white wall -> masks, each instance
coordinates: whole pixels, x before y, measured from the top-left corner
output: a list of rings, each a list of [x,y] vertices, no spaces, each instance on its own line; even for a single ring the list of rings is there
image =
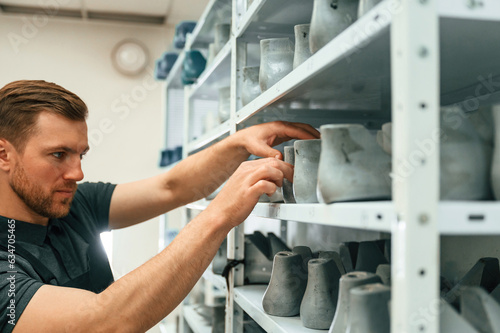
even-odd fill
[[[158,58],[172,41],[173,29],[167,27],[86,22],[27,15],[8,16],[0,14],[0,86],[19,79],[41,79],[59,84],[80,96],[89,106],[89,138],[91,149],[83,164],[85,180],[92,181],[127,182],[151,176],[160,172],[158,168],[159,151],[163,146],[161,96],[161,85],[152,78],[154,59]],[[132,230],[113,231],[113,267],[115,276],[120,277],[156,254],[158,250],[158,219],[132,228]],[[150,63],[148,71],[136,78],[125,77],[114,69],[111,62],[111,53],[114,46],[126,37],[140,40],[149,49]]]

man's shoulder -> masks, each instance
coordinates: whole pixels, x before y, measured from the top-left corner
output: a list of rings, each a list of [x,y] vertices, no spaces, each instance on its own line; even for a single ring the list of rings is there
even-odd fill
[[[91,192],[97,193],[108,190],[113,190],[116,185],[108,182],[104,182],[98,181],[100,182],[85,182],[78,184],[77,190],[77,194],[84,195],[88,193],[93,193]]]
[[[111,199],[115,186],[115,184],[101,182],[86,182],[78,185],[77,191],[75,195],[68,215],[60,219],[71,225],[82,224],[82,221],[92,234],[98,233],[109,230],[109,214]]]
[[[110,199],[116,185],[111,183],[99,182],[85,182],[78,185],[76,193],[73,202],[72,206],[79,205],[95,206],[107,201]]]

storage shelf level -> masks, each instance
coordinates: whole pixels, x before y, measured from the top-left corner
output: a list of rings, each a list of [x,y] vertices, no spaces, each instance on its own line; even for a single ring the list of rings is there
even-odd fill
[[[207,270],[203,273],[203,278],[207,281],[208,281],[219,290],[224,292],[227,290],[226,283],[225,279],[221,276],[213,273],[212,268],[210,265]]]
[[[347,116],[362,122],[365,117],[367,122],[376,113],[389,119],[391,106],[390,61],[390,26],[392,22],[392,15],[398,13],[394,8],[394,1],[385,0],[355,22],[348,28],[281,80],[244,107],[236,112],[237,124],[247,123],[254,115],[268,121],[291,116],[300,121],[307,117],[312,121],[319,116],[323,115],[325,122],[334,117],[336,122],[348,122]],[[500,71],[498,60],[500,56],[500,36],[494,32],[500,30],[500,2],[486,1],[483,7],[472,10],[463,3],[441,7],[440,30],[440,83],[441,105],[448,105],[458,103],[466,107],[473,105],[500,101],[500,89],[496,88]],[[499,10],[487,12],[484,8]],[[269,112],[269,107],[275,107],[275,111]],[[477,52],[477,50],[488,50],[488,52]],[[344,119],[337,117],[338,112]]]
[[[204,134],[200,137],[188,143],[188,155],[198,151],[207,146],[221,140],[224,137],[229,134],[230,130],[230,122],[226,121],[215,128]]]
[[[183,308],[183,315],[184,319],[187,323],[191,330],[195,333],[212,333],[212,327],[207,322],[207,320],[196,311],[196,305],[185,305],[181,308]]]
[[[267,332],[280,333],[312,333],[327,332],[324,330],[317,330],[309,329],[304,327],[299,316],[291,317],[283,317],[271,316],[265,313],[262,307],[262,299],[267,287],[266,285],[248,285],[250,286],[236,287],[234,291],[235,296],[234,297],[235,302]]]
[[[294,204],[258,203],[251,214],[258,217],[311,223],[358,229],[387,232],[391,232],[392,228],[396,222],[396,215],[392,201],[377,201],[375,202],[358,202],[326,204]],[[441,235],[500,235],[500,220],[496,217],[500,216],[500,202],[494,201],[444,201],[439,204],[438,211],[440,224],[438,228]],[[210,201],[200,201],[186,206],[191,209],[204,210]]]
[[[200,18],[197,22],[197,24],[186,44],[186,49],[206,48],[210,42],[213,42],[214,38],[214,28],[217,23],[223,23],[220,21],[224,21],[229,24],[231,15],[231,0],[211,0],[208,4]]]
[[[205,70],[191,87],[190,94],[190,98],[210,99],[217,100],[219,91],[218,88],[226,87],[230,85],[230,66],[231,64],[230,59],[231,45],[229,41],[215,57],[213,62],[207,66]]]

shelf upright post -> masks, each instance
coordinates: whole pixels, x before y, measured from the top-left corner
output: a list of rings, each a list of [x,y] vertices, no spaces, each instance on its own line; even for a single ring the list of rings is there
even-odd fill
[[[404,333],[439,333],[439,239],[437,213],[439,197],[439,34],[437,7],[437,0],[400,0],[393,3],[394,18],[391,28],[391,60],[393,136],[394,150],[392,161],[393,196],[396,209],[397,217],[392,226],[393,237],[392,242],[392,297],[391,332]]]
[[[184,88],[184,126],[183,145],[183,149],[182,158],[184,159],[188,157],[188,152],[190,140],[190,136],[191,134],[190,130],[192,127],[192,117],[193,104],[190,97],[190,90],[191,86],[187,85]]]
[[[231,96],[230,103],[230,135],[236,133],[237,129],[236,120],[236,112],[241,106],[240,98],[241,94],[241,69],[246,63],[246,44],[237,39],[234,33],[236,31],[239,21],[246,7],[246,2],[241,0],[232,0],[232,22],[230,38],[231,48],[231,57],[230,92]],[[227,292],[226,302],[225,333],[243,333],[243,311],[237,311],[234,300],[234,287],[244,285],[244,269],[243,265],[239,265],[230,271],[229,276],[229,288]],[[228,251],[228,259],[240,260],[244,259],[244,222],[241,225],[231,230],[227,237]]]
[[[161,108],[163,111],[161,116],[162,132],[162,138],[163,148],[168,148],[168,135],[169,111],[169,89],[166,83],[162,82],[160,86],[162,91],[161,98]]]

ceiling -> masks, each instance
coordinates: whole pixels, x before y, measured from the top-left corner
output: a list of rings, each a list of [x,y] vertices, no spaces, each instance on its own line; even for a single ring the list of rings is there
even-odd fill
[[[203,12],[209,0],[92,0],[0,0],[0,12],[5,15],[14,14],[43,14],[54,17],[62,17],[83,20],[94,20],[117,21],[142,24],[174,25],[183,20],[197,20]]]

